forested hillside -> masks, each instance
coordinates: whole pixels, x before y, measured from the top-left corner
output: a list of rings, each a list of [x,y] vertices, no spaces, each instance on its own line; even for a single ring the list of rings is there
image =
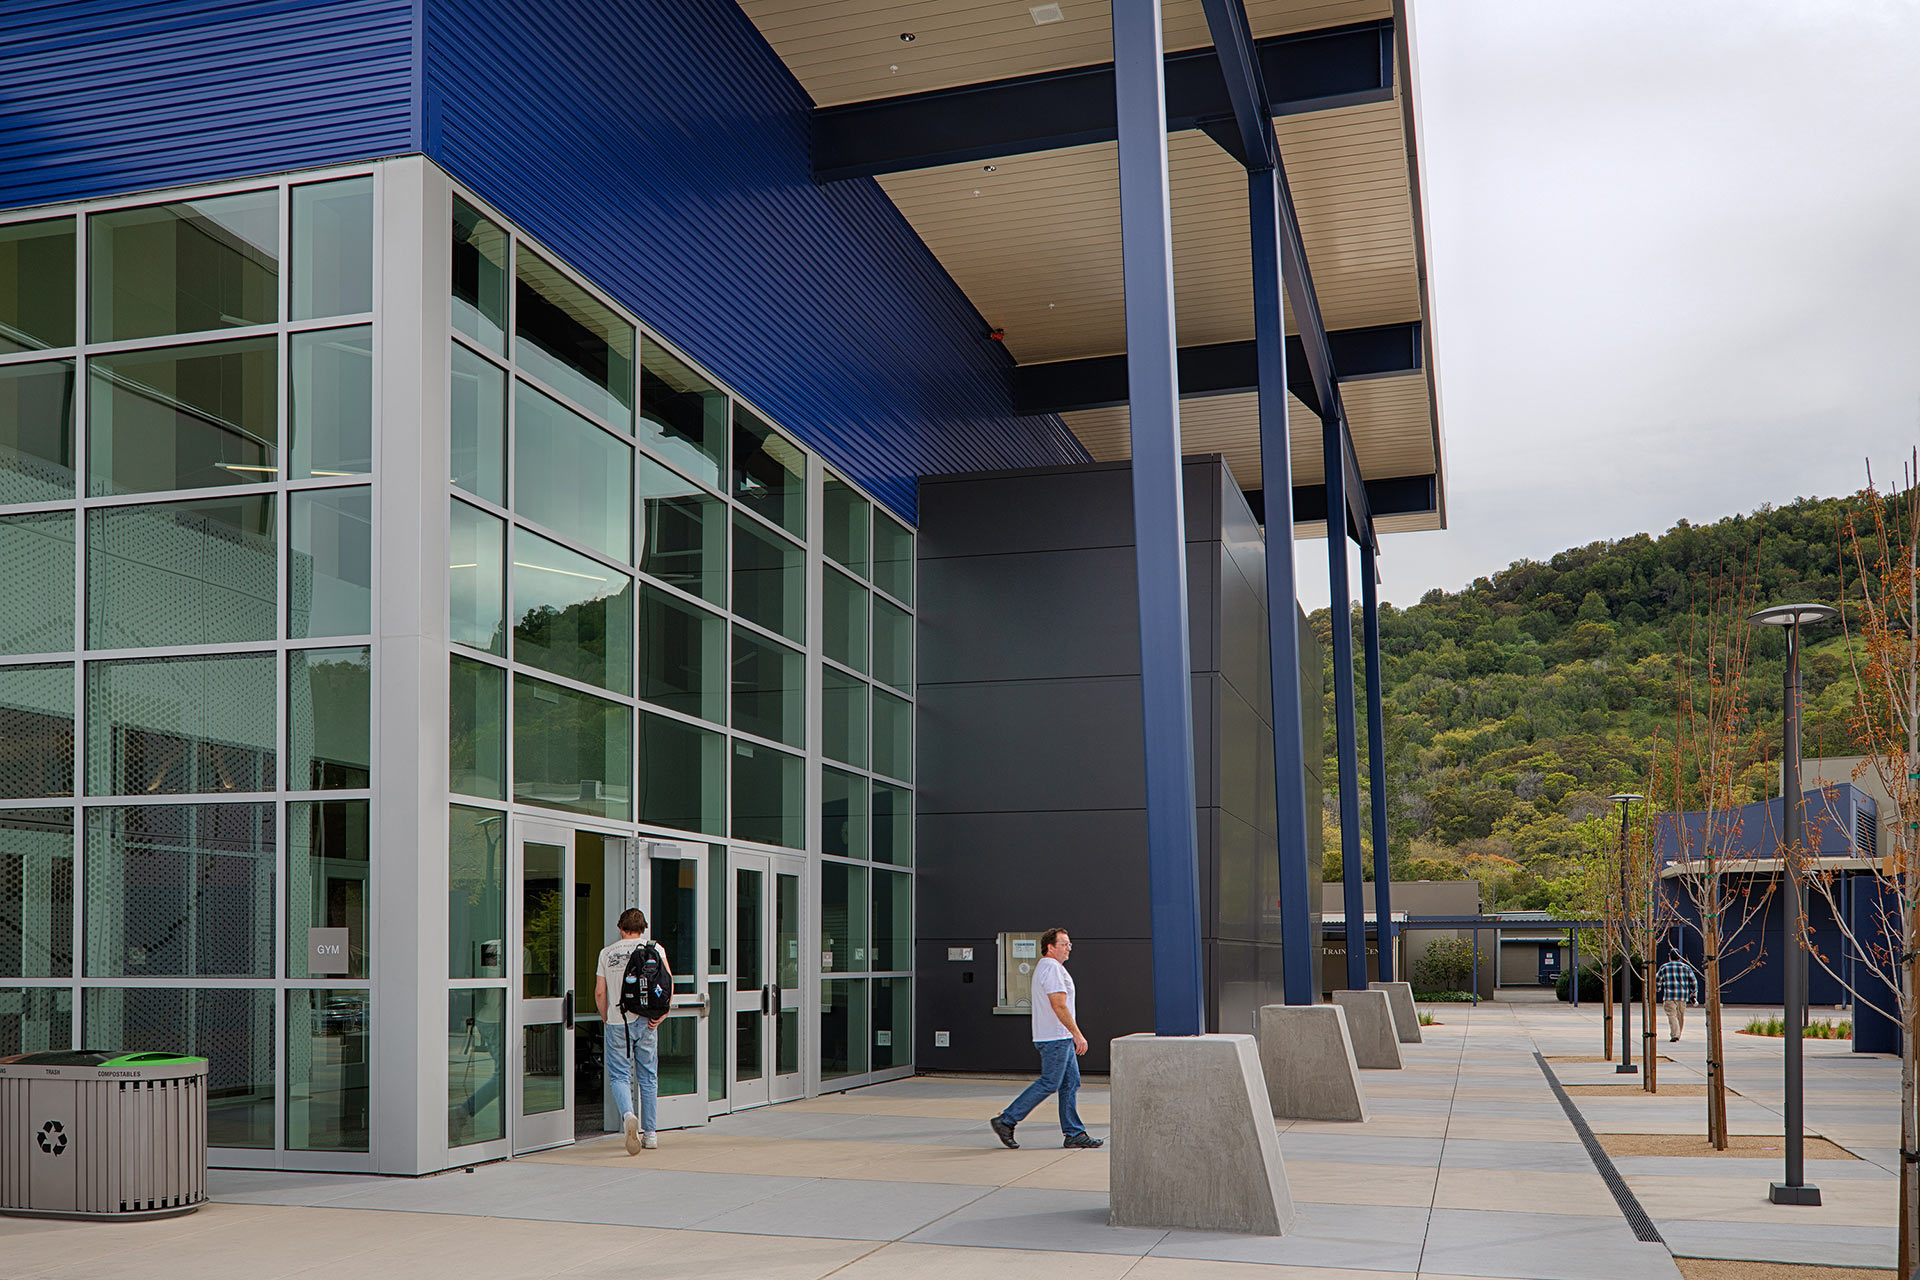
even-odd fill
[[[1843,519],[1860,499],[1810,499],[1701,527],[1681,522],[1658,538],[1644,534],[1564,551],[1544,563],[1523,561],[1456,592],[1432,591],[1410,609],[1381,608],[1389,817],[1396,878],[1455,878],[1463,868],[1484,883],[1489,908],[1548,907],[1563,895],[1582,851],[1606,836],[1597,819],[1610,792],[1649,791],[1649,768],[1657,740],[1672,744],[1677,710],[1677,656],[1693,638],[1693,626],[1736,572],[1757,577],[1758,604],[1841,599]],[[1838,626],[1808,634],[1803,663],[1806,756],[1851,752],[1851,670]],[[1785,642],[1778,629],[1760,628],[1753,641],[1749,679],[1752,713],[1743,781],[1755,799],[1776,793]],[[1331,665],[1326,703],[1325,877],[1340,878]],[[1364,658],[1354,613],[1356,688],[1364,698]],[[1367,813],[1365,719],[1362,703],[1360,761],[1363,814]],[[1331,615],[1322,609],[1311,618],[1329,656]],[[1853,581],[1850,546],[1845,578]]]

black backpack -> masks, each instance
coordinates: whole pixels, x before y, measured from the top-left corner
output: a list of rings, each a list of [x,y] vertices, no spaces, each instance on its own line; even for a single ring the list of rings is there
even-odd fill
[[[661,954],[652,943],[643,943],[634,948],[627,960],[618,1007],[622,1013],[651,1019],[663,1016],[670,1011],[672,993],[670,976]]]

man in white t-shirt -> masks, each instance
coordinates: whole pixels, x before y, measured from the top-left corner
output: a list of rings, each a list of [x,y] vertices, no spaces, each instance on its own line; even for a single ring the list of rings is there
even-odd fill
[[[637,1014],[627,1014],[617,1006],[629,957],[636,948],[648,944],[646,915],[637,908],[628,908],[617,919],[619,938],[600,951],[596,964],[595,1000],[603,1025],[603,1052],[608,1090],[621,1103],[626,1152],[630,1155],[657,1147],[657,1028],[662,1018],[647,1019]],[[633,1074],[639,1077],[639,1115],[634,1114]],[[663,969],[667,964],[664,948],[657,948]]]
[[[1018,1148],[1014,1127],[1051,1094],[1057,1092],[1064,1148],[1098,1149],[1104,1142],[1088,1134],[1074,1106],[1080,1081],[1078,1057],[1086,1052],[1088,1043],[1077,1024],[1076,987],[1066,967],[1073,943],[1065,928],[1051,928],[1041,935],[1040,943],[1043,956],[1033,972],[1031,991],[1032,1037],[1041,1059],[1041,1075],[1004,1112],[990,1120],[991,1130],[1007,1148]]]

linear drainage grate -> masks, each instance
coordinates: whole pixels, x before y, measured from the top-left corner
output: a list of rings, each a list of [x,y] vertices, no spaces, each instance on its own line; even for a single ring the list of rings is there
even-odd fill
[[[1664,1239],[1589,1127],[1543,1055],[1536,1051],[1533,1055],[1600,1175],[1615,1199],[1625,1218],[1640,1241],[1665,1245]]]

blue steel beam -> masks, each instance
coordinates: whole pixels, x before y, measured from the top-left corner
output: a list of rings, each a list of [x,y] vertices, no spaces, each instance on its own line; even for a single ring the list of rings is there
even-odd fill
[[[1260,357],[1259,396],[1260,443],[1263,481],[1278,498],[1264,518],[1268,529],[1279,531],[1267,540],[1266,575],[1271,704],[1274,744],[1284,1002],[1290,1005],[1314,1004],[1318,994],[1318,968],[1308,927],[1316,881],[1308,862],[1310,832],[1304,785],[1305,759],[1301,657],[1295,614],[1297,591],[1292,541],[1293,514],[1287,384],[1288,348],[1284,333],[1283,281],[1280,257],[1280,195],[1273,169],[1248,174],[1256,340]]]
[[[1327,542],[1329,558],[1330,612],[1332,639],[1332,676],[1335,693],[1337,768],[1345,917],[1351,921],[1364,921],[1359,811],[1350,591],[1346,536],[1333,537],[1331,523]],[[1338,458],[1344,434],[1344,422],[1330,416],[1322,421],[1322,440],[1327,476],[1327,496],[1330,510],[1346,510],[1346,476]],[[1367,989],[1364,940],[1360,946],[1346,947],[1346,978],[1349,989]]]
[[[1117,136],[1114,67],[1103,64],[818,109],[814,113],[814,174],[820,183],[1111,141]],[[1289,86],[1289,92],[1268,102],[1272,115],[1282,116],[1392,100],[1394,29],[1390,19],[1356,25],[1270,37],[1254,43],[1258,64],[1269,81]],[[1214,49],[1178,51],[1165,58],[1166,127],[1170,131],[1195,130],[1214,118],[1228,119],[1234,112]]]
[[[1370,541],[1361,543],[1361,568],[1369,746],[1369,784],[1372,825],[1375,911],[1380,933],[1378,976],[1381,981],[1394,981],[1393,932],[1385,770],[1384,724],[1376,553]]]
[[[1205,1029],[1200,921],[1185,544],[1161,21],[1160,0],[1114,0],[1112,8],[1125,309],[1129,372],[1133,507],[1139,619],[1155,1029],[1158,1035],[1196,1035]]]
[[[1434,513],[1438,511],[1438,477],[1434,475],[1375,478],[1365,482],[1369,505],[1374,517]],[[1327,496],[1325,485],[1294,486],[1293,493],[1293,518],[1297,524],[1325,521],[1327,514]],[[1256,492],[1263,495],[1264,491],[1249,491],[1250,504]]]
[[[1035,415],[1063,413],[1122,405],[1127,400],[1126,356],[1113,355],[1019,365],[1011,373],[1016,412]],[[1420,321],[1335,331],[1327,335],[1330,355],[1343,382],[1365,377],[1417,374],[1425,365]],[[1183,347],[1178,352],[1180,391],[1183,398],[1249,393],[1258,390],[1260,365],[1257,339]],[[1286,337],[1287,389],[1318,417],[1322,406],[1306,364],[1304,345],[1298,336]]]
[[[1231,106],[1240,144],[1240,158],[1250,171],[1272,170],[1278,166],[1279,154],[1272,125],[1272,113],[1259,59],[1241,0],[1201,0]]]

